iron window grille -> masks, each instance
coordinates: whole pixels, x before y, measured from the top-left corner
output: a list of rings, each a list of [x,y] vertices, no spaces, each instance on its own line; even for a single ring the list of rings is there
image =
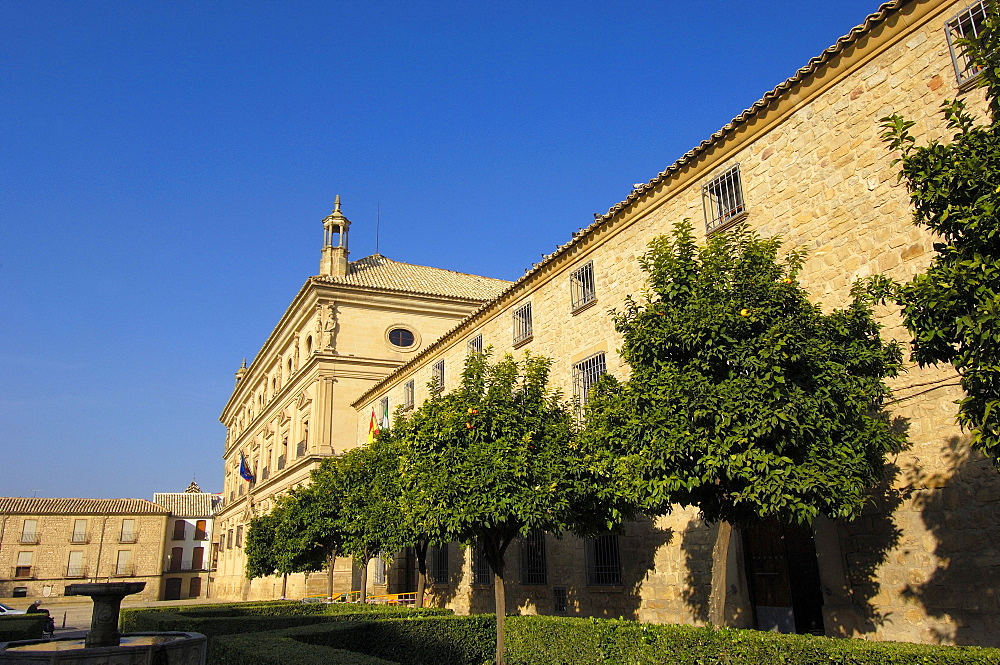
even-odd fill
[[[621,567],[618,538],[616,534],[607,534],[586,540],[587,584],[594,586],[618,586],[622,584]]]
[[[545,541],[545,533],[540,529],[534,529],[522,540],[521,555],[521,580],[524,585],[547,585],[547,567]]]
[[[533,334],[532,327],[532,312],[531,303],[529,302],[514,310],[513,313],[513,343],[518,344],[530,340]]]
[[[594,271],[592,262],[588,262],[573,272],[570,277],[571,295],[571,306],[574,311],[594,301],[596,297]]]
[[[404,383],[403,409],[414,409],[414,380],[412,379]]]
[[[431,564],[430,568],[432,584],[448,584],[449,573],[448,566],[448,547],[445,543],[444,545],[430,548],[431,560]]]
[[[742,190],[739,165],[737,164],[705,185],[702,191],[707,233],[710,233],[732,222],[745,212],[745,208]]]
[[[440,391],[444,389],[445,373],[445,364],[443,359],[433,364],[432,370],[433,377]]]
[[[14,567],[14,577],[20,579],[29,579],[34,578],[33,567],[29,565],[27,566],[19,566]]]
[[[493,573],[490,566],[482,546],[478,546],[473,549],[473,584],[482,585],[490,585],[493,581]]]
[[[135,520],[123,519],[119,542],[124,543],[136,543],[138,535],[135,526]]]
[[[373,584],[378,585],[386,585],[386,564],[382,554],[379,554],[375,559],[375,567],[373,573]]]
[[[966,54],[964,49],[957,41],[963,39],[978,38],[982,30],[987,13],[985,0],[979,0],[945,23],[945,32],[959,87],[965,85],[980,74],[981,68],[974,66]]]
[[[86,578],[86,567],[82,566],[68,566],[65,577],[68,578]]]
[[[467,342],[467,349],[468,353],[473,354],[471,353],[480,354],[483,352],[483,339],[482,334],[478,334],[472,338]]]
[[[87,520],[75,520],[71,538],[71,543],[76,544],[85,544],[89,542],[87,531]]]
[[[553,613],[563,615],[568,613],[568,606],[567,589],[564,587],[553,587]]]
[[[573,378],[574,396],[580,410],[587,403],[591,388],[602,375],[606,373],[606,361],[604,351],[592,355],[573,365]]]

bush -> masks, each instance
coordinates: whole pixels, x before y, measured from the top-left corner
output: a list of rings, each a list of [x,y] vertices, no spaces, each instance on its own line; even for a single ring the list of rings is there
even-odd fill
[[[38,639],[42,638],[47,615],[40,613],[35,614],[13,615],[0,616],[0,642]]]
[[[791,635],[751,630],[717,629],[690,626],[642,624],[633,621],[538,617],[510,617],[507,654],[510,665],[602,665],[610,663],[636,665],[700,665],[704,663],[804,664],[821,663],[832,665],[900,665],[918,663],[929,665],[963,665],[975,663],[1000,663],[1000,650],[971,647],[956,647]]]

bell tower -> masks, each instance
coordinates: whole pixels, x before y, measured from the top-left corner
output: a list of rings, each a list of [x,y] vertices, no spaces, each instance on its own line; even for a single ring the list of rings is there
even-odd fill
[[[335,199],[334,207],[331,213],[323,220],[324,232],[324,239],[321,257],[320,276],[327,276],[342,277],[346,276],[348,268],[348,234],[350,222],[340,211],[340,197],[338,193]]]

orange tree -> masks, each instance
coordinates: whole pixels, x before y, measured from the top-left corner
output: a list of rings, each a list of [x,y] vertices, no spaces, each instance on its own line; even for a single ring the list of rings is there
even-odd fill
[[[615,326],[623,337],[621,352],[632,373],[625,383],[608,376],[599,381],[590,400],[581,445],[607,499],[650,514],[669,512],[673,504],[697,507],[706,520],[721,524],[715,561],[725,561],[731,526],[772,518],[787,522],[808,523],[820,513],[833,518],[855,518],[882,475],[885,454],[900,449],[903,441],[879,410],[890,392],[883,380],[899,371],[902,354],[897,344],[883,342],[870,305],[889,289],[885,279],[855,285],[850,305],[825,315],[796,280],[804,258],[800,251],[779,259],[780,239],[763,239],[743,229],[711,236],[704,247],[697,247],[686,219],[670,235],[654,239],[640,263],[648,278],[648,288],[641,301],[628,297],[623,311],[615,315]],[[711,620],[721,623],[724,566],[713,571]]]
[[[575,449],[573,414],[559,393],[547,389],[550,359],[527,355],[519,362],[508,354],[493,365],[486,354],[471,354],[465,365],[460,386],[446,394],[432,384],[432,396],[410,415],[398,414],[393,427],[379,436],[399,442],[405,451],[401,470],[406,500],[414,520],[434,543],[454,541],[479,546],[493,573],[497,627],[496,664],[504,663],[505,553],[514,539],[538,528],[556,534],[569,530],[579,533],[606,527],[588,497],[594,496]]]

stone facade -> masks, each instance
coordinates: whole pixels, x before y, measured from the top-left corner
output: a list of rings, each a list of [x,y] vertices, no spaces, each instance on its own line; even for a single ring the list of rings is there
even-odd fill
[[[154,502],[168,509],[170,516],[165,534],[164,559],[162,566],[163,578],[161,599],[166,600],[206,597],[210,595],[211,573],[218,555],[215,534],[215,511],[222,498],[221,494],[204,493],[193,481],[186,491],[181,493],[154,493]]]
[[[304,483],[323,459],[355,445],[356,412],[350,404],[362,394],[508,286],[509,282],[397,262],[377,254],[349,263],[347,238],[350,222],[341,214],[339,196],[333,212],[323,220],[324,237],[319,274],[306,282],[251,364],[237,371],[237,383],[220,419],[226,427],[223,505],[217,515],[218,568],[212,582],[213,596],[232,599],[298,597],[328,591],[326,573],[245,580],[243,548],[249,521],[256,514],[269,511],[278,495]],[[350,590],[357,575],[349,559],[337,559],[332,577],[335,591]],[[245,459],[251,482],[240,475],[241,458]]]
[[[358,398],[355,443],[366,440],[368,416],[387,397],[392,410],[406,401],[411,380],[420,404],[435,364],[444,361],[446,390],[455,386],[473,338],[501,353],[526,351],[551,357],[554,386],[574,395],[574,365],[603,353],[607,370],[623,378],[628,374],[616,352],[620,342],[607,311],[643,289],[644,278],[636,260],[652,238],[668,232],[676,221],[689,217],[707,234],[706,204],[722,176],[737,166],[745,212],[733,215],[764,235],[780,235],[788,246],[810,251],[800,280],[826,310],[844,305],[854,279],[879,273],[904,281],[925,267],[932,257],[932,235],[912,225],[907,196],[880,136],[880,118],[896,112],[917,122],[912,131],[919,143],[948,137],[939,112],[942,101],[960,96],[982,114],[982,93],[959,89],[944,29],[947,21],[967,7],[965,1],[893,1],[733,121],[550,254],[510,288]],[[811,538],[819,566],[816,593],[822,596],[822,630],[828,635],[859,635],[879,639],[1000,646],[1000,481],[1000,475],[968,447],[968,437],[956,426],[954,401],[962,395],[951,368],[909,368],[895,383],[892,413],[907,425],[911,447],[888,464],[886,484],[860,519],[850,523],[816,522]],[[716,528],[704,525],[693,512],[679,509],[669,516],[625,526],[618,538],[622,574],[618,585],[588,584],[587,546],[573,538],[547,539],[548,581],[542,586],[510,585],[508,611],[632,617],[649,622],[706,622]],[[774,609],[754,602],[748,576],[748,535],[734,533],[728,563],[727,609],[731,625],[749,626]],[[452,580],[431,590],[438,602],[465,612],[489,608],[482,591],[471,584],[471,561],[455,546]],[[572,275],[589,262],[593,267],[595,301],[583,307],[572,308]],[[897,311],[881,309],[884,335],[907,342]],[[531,303],[532,335],[515,344],[519,308]]]
[[[161,506],[141,499],[50,499],[0,498],[0,597],[23,595],[27,597],[62,596],[67,584],[92,581],[146,582],[146,587],[135,599],[159,600],[165,534],[168,511]]]

